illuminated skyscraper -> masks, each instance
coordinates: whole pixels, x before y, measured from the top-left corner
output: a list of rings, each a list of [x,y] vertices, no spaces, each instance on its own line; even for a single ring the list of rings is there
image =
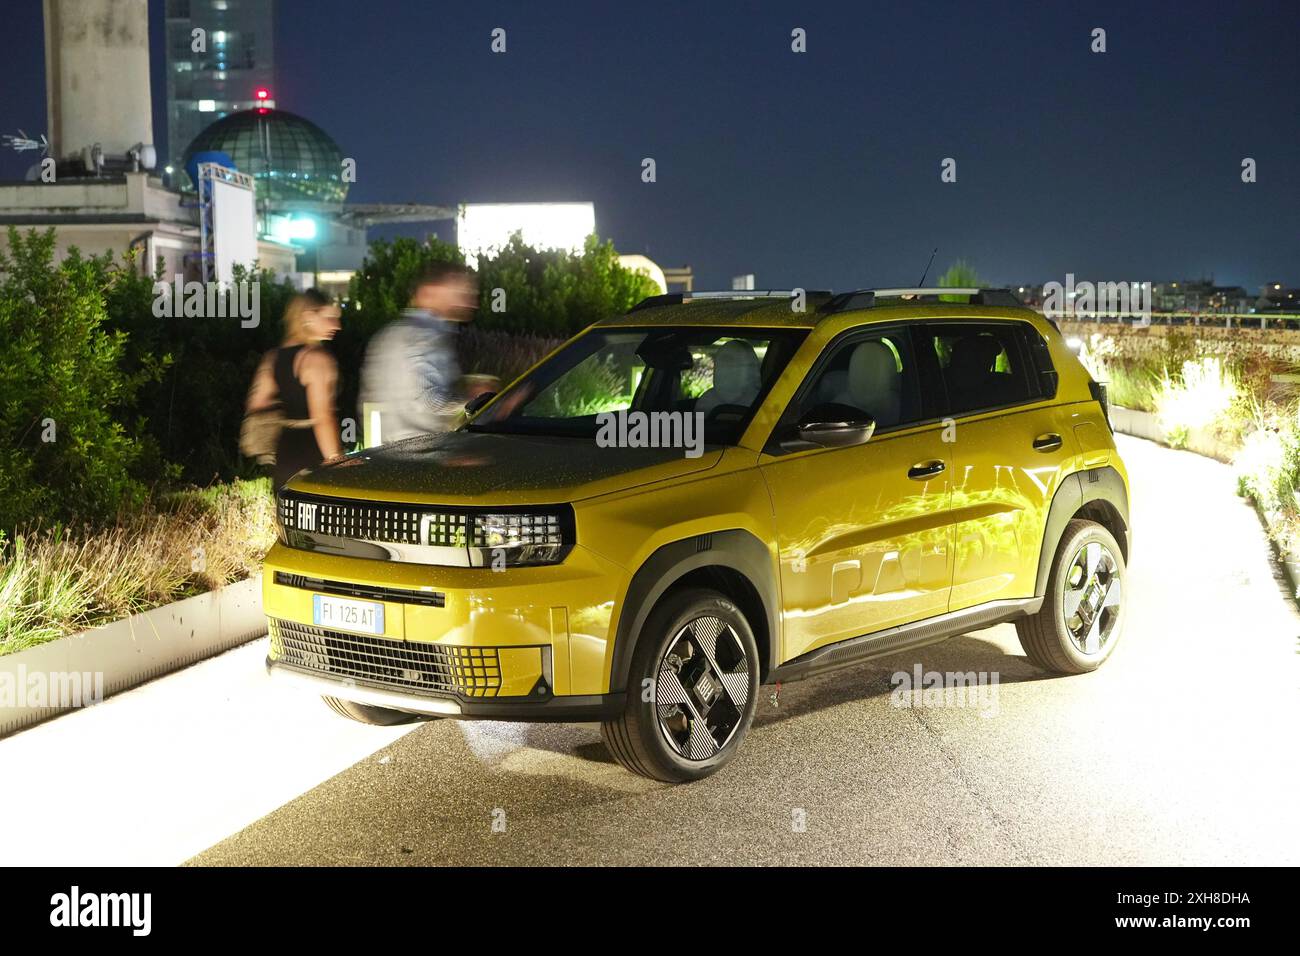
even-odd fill
[[[172,181],[183,184],[182,158],[191,141],[208,125],[232,113],[258,106],[274,107],[274,100],[255,101],[255,91],[259,88],[275,91],[274,48],[275,0],[165,0],[167,100],[167,161],[176,169]]]

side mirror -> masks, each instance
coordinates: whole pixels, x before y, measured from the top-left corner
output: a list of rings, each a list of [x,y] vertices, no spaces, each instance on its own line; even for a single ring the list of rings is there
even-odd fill
[[[824,447],[849,447],[864,444],[873,436],[876,423],[870,416],[858,409],[833,403],[828,403],[816,407],[805,413],[794,428],[799,441],[812,445]]]
[[[492,399],[496,396],[497,392],[493,391],[479,393],[469,400],[464,406],[466,414],[472,415],[478,411]]]

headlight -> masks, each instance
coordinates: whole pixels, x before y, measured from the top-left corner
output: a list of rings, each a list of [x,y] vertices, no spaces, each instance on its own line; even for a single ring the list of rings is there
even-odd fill
[[[560,563],[566,557],[574,542],[572,511],[558,509],[476,513],[472,517],[469,545],[471,566],[496,568]]]

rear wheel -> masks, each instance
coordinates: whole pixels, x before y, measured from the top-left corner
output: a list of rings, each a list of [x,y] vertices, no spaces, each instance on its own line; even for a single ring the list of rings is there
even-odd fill
[[[628,700],[623,715],[602,724],[602,735],[613,756],[626,770],[665,782],[684,782],[709,776],[732,759],[750,725],[756,704],[759,669],[757,647],[750,627],[742,612],[722,594],[704,589],[685,589],[667,594],[648,617],[633,654],[628,679]]]
[[[1016,622],[1019,637],[1030,661],[1046,670],[1066,674],[1078,674],[1095,670],[1110,656],[1120,638],[1124,621],[1124,588],[1126,569],[1122,552],[1114,538],[1102,525],[1077,518],[1068,524],[1054,557],[1044,602],[1039,613]]]
[[[409,723],[421,719],[419,715],[327,696],[323,696],[322,700],[336,713],[362,723],[379,726],[388,726]]]

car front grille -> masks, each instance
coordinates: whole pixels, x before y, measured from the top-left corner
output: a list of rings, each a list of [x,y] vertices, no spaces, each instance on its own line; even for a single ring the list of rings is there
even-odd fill
[[[270,621],[272,640],[280,662],[305,670],[382,685],[393,688],[431,694],[454,694],[467,697],[495,697],[501,689],[501,670],[497,647],[465,647],[433,643],[415,642],[335,631],[275,618]]]
[[[279,518],[285,529],[339,538],[396,544],[465,547],[467,514],[457,510],[393,503],[329,498],[282,492],[279,497]]]

